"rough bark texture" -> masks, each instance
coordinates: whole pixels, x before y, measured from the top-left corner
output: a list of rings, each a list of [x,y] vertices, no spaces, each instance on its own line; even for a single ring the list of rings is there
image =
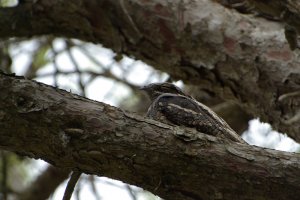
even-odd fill
[[[300,73],[299,50],[291,51],[284,37],[282,25],[277,22],[271,22],[251,16],[242,15],[232,10],[228,10],[219,4],[206,0],[184,1],[179,0],[169,1],[153,0],[149,1],[141,0],[78,0],[52,1],[40,0],[38,1],[28,1],[12,8],[0,8],[0,37],[4,38],[13,36],[24,37],[46,34],[53,34],[57,36],[73,37],[97,43],[101,43],[119,53],[131,55],[146,62],[159,69],[168,72],[173,78],[182,80],[186,83],[197,85],[212,93],[225,99],[235,101],[252,114],[271,124],[276,128],[284,132],[300,142],[300,113],[299,109],[300,101]],[[294,27],[298,28],[299,5],[297,1],[277,1],[273,5],[270,0],[260,4],[255,1],[251,1],[258,8],[267,12],[269,6],[275,17],[285,6],[288,13],[282,20]]]
[[[86,173],[109,177],[142,187],[166,199],[290,199],[297,199],[300,195],[300,155],[293,153],[288,153],[251,146],[225,142],[221,139],[199,133],[189,129],[183,129],[167,125],[126,112],[114,107],[87,99],[43,84],[17,77],[0,74],[0,148],[35,158],[41,158],[59,167],[81,170]]]

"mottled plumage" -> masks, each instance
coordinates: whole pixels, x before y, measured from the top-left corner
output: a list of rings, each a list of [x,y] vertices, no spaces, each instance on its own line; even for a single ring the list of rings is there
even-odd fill
[[[185,93],[179,88],[172,84],[168,83],[155,83],[141,88],[146,91],[152,101],[152,103],[147,112],[147,117],[165,123],[170,124],[174,124],[194,128],[200,132],[216,136],[224,136],[229,139],[238,142],[245,143],[230,127],[229,125],[214,112],[206,106]]]

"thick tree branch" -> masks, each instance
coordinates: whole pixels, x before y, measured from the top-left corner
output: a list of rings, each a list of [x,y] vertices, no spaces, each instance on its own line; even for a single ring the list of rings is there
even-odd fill
[[[273,126],[300,142],[300,136],[298,132],[300,128],[299,106],[300,102],[300,85],[299,81],[300,73],[299,50],[291,51],[283,33],[283,28],[281,24],[239,14],[233,10],[229,10],[216,3],[207,0],[185,1],[176,0],[172,1],[114,0],[68,0],[62,1],[55,0],[51,1],[37,1],[31,4],[25,3],[13,8],[0,8],[0,37],[21,36],[29,36],[45,34],[53,34],[57,36],[73,37],[89,41],[101,43],[117,52],[132,55],[152,65],[158,69],[168,72],[173,78],[182,80],[187,83],[197,85],[212,93],[225,99],[237,102],[246,110],[259,117],[264,121],[270,122]],[[292,16],[287,14],[286,18],[290,19],[298,13],[295,5]],[[275,8],[282,6],[281,1],[276,1]],[[287,4],[289,13],[293,6]]]
[[[288,153],[251,146],[225,142],[222,138],[217,138],[199,133],[192,130],[173,127],[126,112],[114,107],[87,99],[43,84],[17,77],[0,74],[0,145],[2,149],[12,151],[35,158],[41,158],[59,167],[81,170],[86,173],[109,177],[142,187],[167,199],[278,199],[297,199],[300,195],[300,156],[294,153]]]
[[[300,32],[300,5],[299,1],[295,0],[276,0],[270,1],[250,0],[246,0],[252,5],[253,5],[256,10],[261,13],[271,16],[280,20],[286,24],[296,29],[299,34]]]

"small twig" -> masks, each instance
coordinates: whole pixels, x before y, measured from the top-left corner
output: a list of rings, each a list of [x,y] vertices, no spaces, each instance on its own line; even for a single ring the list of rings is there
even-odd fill
[[[127,9],[126,8],[124,0],[120,0],[119,2],[120,8],[121,6],[123,16],[122,16],[125,21],[124,21],[127,26],[127,23],[130,31],[131,29],[130,33],[132,37],[129,38],[130,42],[134,44],[136,44],[140,41],[143,36],[143,35],[139,30],[132,18]]]
[[[77,46],[77,47],[81,53],[82,53],[92,62],[96,65],[100,67],[101,69],[105,69],[105,70],[109,69],[111,65],[115,63],[112,63],[108,65],[109,67],[105,66],[92,55],[91,54],[86,48],[85,46]]]
[[[75,187],[81,174],[81,172],[77,171],[73,171],[71,176],[69,180],[62,200],[70,200]]]
[[[79,78],[78,80],[78,84],[81,90],[81,94],[82,96],[86,96],[85,85],[82,80],[82,76],[81,75],[79,72],[80,72],[80,68],[78,63],[71,51],[71,49],[73,45],[73,44],[70,39],[69,41],[68,39],[66,40],[65,41],[67,48],[66,47],[67,56],[68,54],[70,60],[74,66],[75,68],[75,69],[78,73]]]
[[[57,87],[58,87],[58,77],[59,67],[57,62],[56,59],[59,53],[55,50],[53,43],[53,39],[52,41],[49,41],[51,48],[51,50],[53,54],[52,60],[54,68],[54,77],[53,75],[54,81],[54,86]]]
[[[93,192],[96,199],[97,200],[101,200],[101,198],[96,188],[95,181],[95,177],[92,175],[90,175],[88,179],[89,179],[89,181],[91,188],[92,192]]]
[[[126,184],[125,188],[126,188],[132,200],[137,200],[136,194],[134,190],[129,186],[131,185]]]
[[[286,93],[281,95],[281,96],[278,97],[278,101],[283,101],[285,99],[297,96],[300,96],[300,91],[296,91],[294,92]]]
[[[132,84],[128,82],[127,82],[121,78],[120,78],[108,71],[101,73],[103,72],[98,73],[91,70],[87,70],[75,71],[77,70],[61,71],[60,69],[60,71],[53,73],[54,72],[40,74],[39,77],[45,77],[52,76],[57,74],[64,75],[77,74],[75,73],[85,74],[89,74],[96,77],[98,76],[102,76],[108,78],[109,78],[118,82],[123,83],[123,84],[128,86],[129,87],[133,90],[137,90],[139,87],[136,85]]]

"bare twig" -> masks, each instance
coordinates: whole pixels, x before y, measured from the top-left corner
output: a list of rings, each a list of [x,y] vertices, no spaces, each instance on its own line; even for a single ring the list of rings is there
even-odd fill
[[[127,184],[125,187],[127,190],[129,194],[132,199],[133,200],[137,200],[136,194],[134,190],[130,187],[131,186]]]
[[[74,46],[72,42],[68,39],[66,40],[65,40],[67,48],[66,49],[66,50],[71,62],[72,62],[77,72],[80,72],[80,68],[78,63],[74,57],[71,51],[72,46]],[[81,73],[78,73],[78,84],[81,90],[81,95],[86,96],[85,86],[82,80],[82,78]]]
[[[70,200],[75,187],[81,174],[81,172],[77,171],[73,171],[73,172],[70,179],[69,180],[64,194],[63,199],[64,200]]]
[[[91,175],[89,177],[88,175],[89,184],[90,182],[91,189],[94,194],[94,195],[97,200],[101,200],[101,197],[98,192],[96,188],[95,181],[95,176]]]
[[[51,49],[53,54],[52,61],[54,68],[53,79],[54,77],[54,86],[57,87],[58,85],[58,80],[57,76],[59,71],[59,67],[56,61],[56,58],[59,53],[56,51],[53,45],[53,40],[51,41],[50,42]]]

